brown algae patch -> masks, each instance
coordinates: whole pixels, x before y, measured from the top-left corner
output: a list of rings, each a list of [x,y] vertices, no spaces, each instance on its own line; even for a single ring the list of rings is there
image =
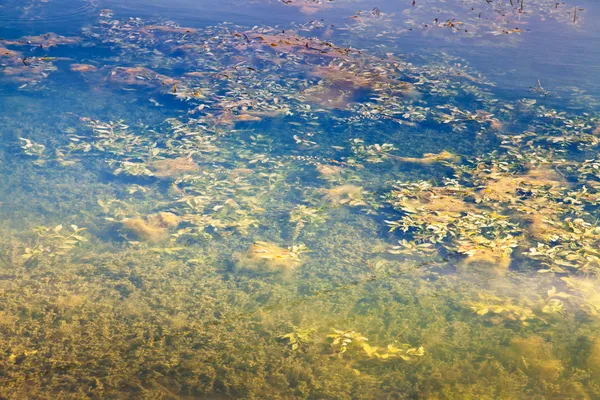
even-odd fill
[[[335,205],[343,205],[347,204],[353,206],[361,206],[366,205],[365,198],[365,193],[366,193],[362,187],[350,184],[346,184],[327,189],[322,189],[326,199]]]
[[[8,59],[17,62],[21,62],[20,60],[22,59],[22,55],[21,53],[7,48],[2,46],[0,46],[0,59]]]
[[[543,187],[558,188],[567,186],[565,180],[557,172],[545,167],[533,167],[522,175],[511,175],[493,170],[489,173],[482,175],[485,183],[479,195],[483,199],[487,199],[502,202],[513,202],[517,197],[517,190],[530,187],[535,188]]]
[[[272,243],[261,241],[256,241],[238,261],[238,267],[246,269],[250,269],[259,271],[276,272],[281,272],[288,275],[303,264],[305,259],[300,255],[308,250],[303,245],[284,248]]]
[[[301,97],[306,101],[326,108],[337,109],[345,109],[349,107],[350,103],[354,102],[361,97],[374,94],[383,91],[388,91],[395,95],[410,99],[419,98],[419,93],[413,84],[406,82],[389,79],[384,71],[378,70],[371,71],[358,68],[354,69],[344,69],[337,65],[331,64],[327,66],[316,66],[311,70],[310,75],[321,79],[319,83],[308,88],[302,92]]]
[[[325,58],[346,58],[350,52],[349,49],[338,47],[326,41],[323,41],[317,38],[305,38],[292,31],[280,32],[272,30],[265,30],[262,32],[256,32],[250,31],[245,33],[237,34],[251,40],[255,40],[260,46],[280,53],[291,54],[301,54],[317,56]]]
[[[169,229],[177,227],[182,220],[174,214],[167,212],[161,212],[157,214],[150,215],[144,219],[142,218],[131,218],[123,220],[122,224],[124,228],[138,238],[142,240],[154,243],[157,243],[167,239],[169,233]]]
[[[54,32],[50,32],[42,35],[28,36],[20,38],[16,40],[4,40],[5,44],[17,46],[34,46],[46,49],[57,46],[62,45],[75,45],[80,43],[82,39],[79,37],[67,37],[53,33]]]
[[[189,174],[197,172],[201,169],[199,167],[191,158],[181,157],[179,158],[158,160],[151,163],[150,162],[149,169],[155,177],[164,179],[175,178],[185,174]]]
[[[321,11],[324,11],[330,8],[332,6],[330,4],[332,0],[282,0],[282,3],[297,8],[304,14],[311,15]]]
[[[94,66],[89,64],[80,64],[76,63],[70,65],[70,69],[71,71],[80,72],[94,72],[98,69]]]
[[[194,28],[186,27],[182,27],[166,25],[148,25],[143,28],[144,30],[149,31],[155,31],[165,33],[173,33],[185,35],[192,34],[197,34],[198,30]]]
[[[343,173],[343,168],[339,166],[335,165],[325,164],[319,163],[315,165],[320,176],[324,179],[332,179],[341,177],[342,171]]]
[[[468,256],[457,265],[459,271],[468,272],[477,269],[481,272],[490,273],[501,275],[505,273],[511,265],[512,259],[512,248],[517,245],[514,241],[506,245],[496,245],[491,241],[481,237],[478,241],[473,239],[478,245],[473,245],[469,243],[463,246],[459,247],[458,251]]]
[[[108,76],[108,81],[115,82],[127,85],[140,86],[152,86],[169,85],[169,90],[172,90],[171,85],[176,85],[176,80],[170,77],[158,73],[146,67],[115,67]]]
[[[404,163],[409,163],[425,165],[429,165],[437,163],[446,163],[455,164],[460,163],[461,157],[445,150],[438,153],[425,153],[422,157],[418,158],[408,157],[403,157],[392,155],[388,156],[393,160]]]

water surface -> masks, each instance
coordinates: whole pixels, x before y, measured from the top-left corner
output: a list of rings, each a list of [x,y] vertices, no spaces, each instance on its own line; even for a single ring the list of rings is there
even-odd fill
[[[35,0],[0,3],[0,217],[0,397],[13,399],[78,398],[435,399],[600,398],[600,229],[597,225],[600,207],[600,110],[598,5],[593,2],[515,1],[292,1]]]

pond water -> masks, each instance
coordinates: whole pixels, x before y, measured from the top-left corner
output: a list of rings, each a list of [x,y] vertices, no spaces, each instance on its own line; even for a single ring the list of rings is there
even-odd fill
[[[600,80],[600,5],[593,1],[515,0],[412,1],[356,0],[226,0],[218,2],[183,0],[2,0],[0,6],[0,397],[8,399],[546,399],[600,399]]]

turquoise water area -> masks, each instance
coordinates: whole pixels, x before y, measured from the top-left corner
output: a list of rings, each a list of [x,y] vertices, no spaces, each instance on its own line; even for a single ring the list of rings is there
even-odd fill
[[[600,157],[600,27],[595,23],[600,7],[591,1],[507,0],[422,1],[310,0],[197,1],[185,0],[5,0],[0,9],[0,399],[600,399]]]

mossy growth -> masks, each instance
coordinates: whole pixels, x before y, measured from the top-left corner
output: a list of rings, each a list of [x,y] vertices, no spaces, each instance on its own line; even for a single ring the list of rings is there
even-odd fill
[[[564,365],[560,360],[553,357],[552,350],[552,345],[539,336],[531,336],[523,338],[513,338],[510,342],[509,348],[505,351],[504,356],[510,363],[530,377],[544,381],[549,383],[555,381],[560,375],[564,369]]]

